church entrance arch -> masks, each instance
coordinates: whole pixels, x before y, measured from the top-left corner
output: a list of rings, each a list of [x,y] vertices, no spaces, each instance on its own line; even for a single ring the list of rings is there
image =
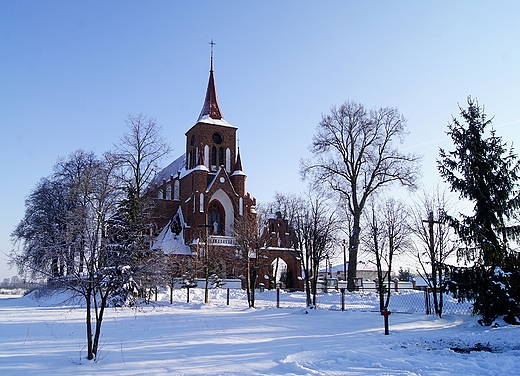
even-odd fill
[[[272,272],[271,274],[274,278],[274,282],[278,285],[285,287],[287,283],[287,264],[282,258],[278,257],[271,263]]]
[[[287,248],[272,248],[268,247],[260,250],[260,258],[265,260],[265,264],[261,268],[259,272],[259,276],[265,276],[270,279],[266,280],[257,279],[259,283],[266,283],[266,287],[271,288],[276,288],[276,284],[281,282],[281,287],[291,290],[303,291],[303,281],[301,277],[301,266],[300,259],[297,252],[293,249]]]
[[[211,209],[214,202],[220,205],[219,210],[221,210],[222,221],[218,231],[220,231],[219,235],[226,236],[232,236],[233,232],[234,218],[235,218],[233,205],[228,195],[221,189],[219,189],[212,195],[209,201],[208,214]],[[208,224],[213,226],[213,222],[209,222],[209,215],[208,217]]]

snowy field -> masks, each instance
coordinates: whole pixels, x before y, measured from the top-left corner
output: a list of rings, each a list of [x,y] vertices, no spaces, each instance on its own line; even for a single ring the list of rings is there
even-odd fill
[[[179,300],[187,298],[183,290],[171,306],[166,295],[159,295],[159,302],[134,308],[109,309],[103,324],[101,348],[96,362],[85,360],[85,313],[62,294],[48,295],[36,298],[34,293],[24,297],[3,297],[0,302],[0,375],[206,375],[210,374],[235,375],[520,375],[520,328],[504,325],[492,328],[478,326],[476,318],[467,315],[447,315],[442,319],[419,313],[393,313],[390,317],[390,335],[384,336],[383,317],[370,309],[376,302],[374,296],[364,296],[365,310],[351,308],[359,304],[359,294],[347,295],[347,310],[343,312],[334,304],[311,310],[289,305],[290,298],[297,300],[299,294],[283,294],[281,308],[276,309],[276,292],[270,291],[259,294],[259,309],[248,309],[243,292],[231,291],[230,306],[226,305],[226,291],[213,291],[210,305],[201,304],[202,290],[193,288],[189,303]]]

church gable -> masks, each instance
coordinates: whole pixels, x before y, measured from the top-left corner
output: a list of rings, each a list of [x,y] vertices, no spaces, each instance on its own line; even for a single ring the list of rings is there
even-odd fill
[[[211,181],[207,187],[206,192],[209,195],[213,194],[216,190],[220,189],[225,191],[231,197],[239,197],[235,190],[231,181],[228,174],[224,170],[223,168],[220,168],[217,173]]]

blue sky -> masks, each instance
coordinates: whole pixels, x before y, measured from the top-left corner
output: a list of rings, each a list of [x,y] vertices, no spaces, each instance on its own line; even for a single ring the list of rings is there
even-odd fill
[[[298,192],[305,188],[298,175],[299,159],[308,156],[307,148],[322,114],[349,99],[362,103],[368,108],[387,106],[397,107],[408,120],[409,136],[402,147],[424,155],[423,165],[424,185],[430,188],[439,181],[435,163],[439,147],[450,148],[451,144],[445,133],[447,124],[468,95],[478,98],[505,141],[518,143],[520,139],[520,22],[520,4],[516,1],[363,1],[257,1],[253,2],[231,1],[10,1],[0,0],[0,170],[4,178],[0,188],[0,279],[17,274],[5,266],[11,247],[10,234],[24,215],[24,200],[40,178],[49,175],[57,158],[80,148],[98,153],[110,150],[124,132],[126,116],[140,113],[157,119],[174,151],[164,165],[184,152],[184,133],[195,123],[203,104],[209,69],[209,40],[215,40],[215,76],[220,106],[226,120],[239,128],[242,162],[248,177],[248,190],[261,202],[270,201],[275,192]]]

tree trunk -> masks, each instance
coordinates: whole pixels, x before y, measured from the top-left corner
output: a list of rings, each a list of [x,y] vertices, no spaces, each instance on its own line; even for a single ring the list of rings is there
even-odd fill
[[[86,303],[86,324],[87,346],[87,359],[91,361],[94,357],[93,348],[92,336],[91,317],[91,294],[92,294],[90,289],[89,287],[86,291],[85,297]]]
[[[109,293],[107,291],[102,298],[101,302],[101,306],[99,308],[99,314],[96,315],[96,324],[94,338],[93,346],[92,351],[95,356],[97,356],[98,346],[101,330],[102,321],[103,321],[104,312],[106,305]]]
[[[251,308],[254,308],[255,306],[255,285],[256,287],[257,274],[256,270],[253,270],[253,272],[251,275]]]
[[[251,285],[252,281],[251,280],[251,261],[250,256],[248,251],[247,254],[247,265],[246,284],[246,290],[248,302],[248,306],[252,308]],[[253,291],[254,289],[254,283],[253,285]]]
[[[352,232],[349,238],[349,249],[348,278],[348,282],[347,287],[349,291],[355,291],[355,285],[354,281],[357,276],[357,260],[359,243],[360,229],[360,218],[354,218],[354,223]]]

